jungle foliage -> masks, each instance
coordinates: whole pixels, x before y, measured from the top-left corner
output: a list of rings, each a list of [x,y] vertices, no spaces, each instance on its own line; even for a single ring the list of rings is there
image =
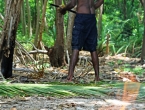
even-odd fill
[[[114,55],[114,54],[125,53],[125,55],[127,55],[131,57],[140,57],[143,35],[143,8],[140,2],[136,0],[131,0],[124,2],[124,0],[105,0],[103,11],[102,25],[102,29],[98,44],[98,50],[105,52],[107,39],[107,35],[109,35],[109,46],[110,50],[109,54]],[[28,26],[29,24],[28,17],[29,15],[26,2],[27,0],[24,0],[23,7],[22,9],[24,13],[25,23],[26,23],[25,28],[25,33],[24,31],[24,27],[22,23],[22,17],[17,31],[17,40],[22,43],[25,48],[31,51],[32,47],[29,42],[35,43],[34,42],[36,31],[36,24],[37,20],[36,20],[38,12],[37,11],[38,6],[36,2],[37,0],[29,0],[29,5],[30,9],[32,34],[29,36]],[[53,0],[49,0],[47,3],[45,27],[44,32],[43,30],[42,40],[45,45],[49,47],[53,46],[56,38],[56,34],[55,19],[56,8],[49,5],[49,3],[54,3],[54,1]],[[2,17],[3,15],[3,18],[5,14],[4,12],[5,8],[5,4],[4,0],[0,0],[0,8],[1,6],[0,12],[1,16],[0,23],[1,21],[0,27],[0,31],[2,31],[3,22]],[[40,8],[40,20],[42,16],[42,3],[43,1],[38,0],[39,8]],[[67,13],[64,17],[65,21],[64,31],[66,31],[67,27],[67,23],[68,15]],[[41,20],[38,21],[41,22]]]

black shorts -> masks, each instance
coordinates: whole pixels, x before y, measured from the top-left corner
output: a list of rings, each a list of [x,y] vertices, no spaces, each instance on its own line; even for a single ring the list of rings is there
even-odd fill
[[[96,51],[97,41],[97,34],[96,19],[95,14],[76,14],[75,20],[74,23],[73,31],[72,36],[72,49],[75,50],[73,49],[82,50],[89,51],[91,52]]]

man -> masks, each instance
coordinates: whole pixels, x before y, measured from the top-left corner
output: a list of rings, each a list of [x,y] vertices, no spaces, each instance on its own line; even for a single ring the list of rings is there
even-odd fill
[[[96,51],[97,41],[97,30],[96,25],[95,10],[103,4],[104,0],[97,0],[96,4],[94,1],[95,0],[70,0],[70,1],[67,5],[63,7],[59,7],[59,10],[61,14],[65,14],[68,9],[71,9],[77,5],[77,11],[74,23],[73,31],[72,35],[72,54],[69,69],[67,80],[70,81],[72,81],[73,76],[76,63],[77,63],[79,52],[82,49],[91,53],[92,61],[95,72],[95,81],[99,81],[99,62],[98,55]]]

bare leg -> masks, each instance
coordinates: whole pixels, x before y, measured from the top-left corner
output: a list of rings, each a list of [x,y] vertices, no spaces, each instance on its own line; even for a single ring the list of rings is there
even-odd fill
[[[99,60],[98,55],[96,51],[92,52],[91,53],[92,61],[95,72],[95,81],[99,81]]]
[[[78,60],[79,50],[73,50],[70,62],[68,75],[67,80],[70,81],[72,80],[74,72],[75,66]]]

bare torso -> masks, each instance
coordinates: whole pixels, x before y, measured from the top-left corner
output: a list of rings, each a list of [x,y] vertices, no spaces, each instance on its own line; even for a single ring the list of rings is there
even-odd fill
[[[94,14],[95,13],[94,4],[94,0],[77,0],[77,13],[91,14]]]

